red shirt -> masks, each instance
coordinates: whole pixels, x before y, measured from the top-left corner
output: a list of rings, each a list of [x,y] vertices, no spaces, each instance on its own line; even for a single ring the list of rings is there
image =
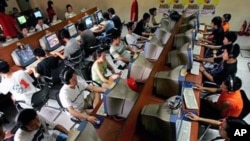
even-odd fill
[[[0,24],[2,27],[4,36],[6,37],[7,36],[16,37],[18,34],[17,30],[15,26],[16,24],[17,26],[17,24],[14,18],[9,15],[8,15],[4,13],[0,13]]]
[[[47,8],[47,11],[46,9],[50,22],[51,22],[54,14],[56,14],[53,8],[51,7],[52,8]]]

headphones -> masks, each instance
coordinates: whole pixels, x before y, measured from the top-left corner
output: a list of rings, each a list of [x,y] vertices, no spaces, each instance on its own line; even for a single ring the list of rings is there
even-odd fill
[[[229,54],[229,58],[233,58],[234,56],[234,46],[233,44],[231,50]]]
[[[72,68],[68,67],[65,67],[61,72],[59,76],[61,80],[64,84],[69,84],[69,80],[72,78],[68,75],[71,74],[75,73],[75,72]]]
[[[234,87],[234,78],[230,75],[229,75],[226,81],[226,83],[225,83],[228,89],[228,92],[233,92],[235,88]]]

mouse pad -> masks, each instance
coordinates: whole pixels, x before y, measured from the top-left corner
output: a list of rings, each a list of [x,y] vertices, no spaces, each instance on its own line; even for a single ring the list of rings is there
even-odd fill
[[[101,126],[104,120],[104,117],[100,116],[96,116],[97,120],[98,118],[99,124],[94,124],[93,126],[97,129],[99,129]]]
[[[196,115],[197,115],[197,112],[195,111],[190,110],[188,111],[183,113],[183,120],[188,121],[192,121],[190,119],[185,116],[185,114],[190,113],[190,112]]]

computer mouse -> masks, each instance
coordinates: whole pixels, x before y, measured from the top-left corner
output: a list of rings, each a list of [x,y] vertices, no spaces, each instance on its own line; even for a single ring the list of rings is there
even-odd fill
[[[191,121],[188,117],[187,115],[190,113],[192,113],[196,115],[197,115],[197,112],[195,111],[187,111],[189,112],[185,112],[183,116],[183,120],[190,121]]]

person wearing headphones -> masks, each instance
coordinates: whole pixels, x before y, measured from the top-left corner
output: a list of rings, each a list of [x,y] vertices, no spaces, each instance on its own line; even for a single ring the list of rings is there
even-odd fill
[[[235,45],[227,47],[223,52],[221,56],[222,58],[221,69],[218,73],[212,74],[211,74],[205,69],[203,65],[201,65],[199,69],[201,73],[205,76],[205,78],[212,82],[214,82],[218,85],[219,85],[226,79],[228,75],[232,75],[236,74],[237,70],[237,58],[240,52],[240,48],[238,44],[235,44]]]
[[[80,119],[89,121],[93,124],[97,124],[97,118],[93,116],[88,115],[87,113],[87,109],[93,109],[98,103],[100,99],[100,93],[102,93],[107,90],[106,89],[101,87],[87,84],[85,80],[80,77],[76,75],[75,71],[71,68],[70,67],[66,67],[61,71],[60,76],[61,79],[64,84],[60,90],[59,95],[59,97],[63,107],[65,107],[72,116]],[[91,92],[85,99],[84,92],[85,89],[90,90]]]
[[[217,127],[219,127],[219,134],[221,138],[225,139],[225,141],[231,141],[236,138],[235,137],[234,135],[236,130],[243,129],[249,129],[250,125],[249,125],[242,119],[240,119],[232,117],[228,117],[224,118],[221,120],[217,120],[206,118],[200,117],[190,112],[191,113],[187,113],[185,116],[191,120],[213,125]],[[218,139],[218,137],[212,140],[211,141]],[[248,138],[246,137],[241,137],[246,139]]]
[[[109,63],[106,59],[106,53],[107,49],[105,48],[99,48],[94,52],[93,57],[95,61],[91,68],[92,80],[96,81],[97,82],[103,86],[101,87],[108,88],[110,84],[110,79],[114,80],[120,76],[119,74],[115,73],[115,71],[114,69]],[[107,71],[108,69],[111,70],[112,74],[109,76],[105,76],[106,73],[107,75]]]
[[[153,33],[149,32],[146,31],[147,25],[149,23],[150,19],[150,14],[148,13],[144,13],[143,16],[143,18],[137,23],[135,28],[134,31],[135,34],[139,34],[138,35],[147,37],[155,35]]]
[[[67,140],[67,136],[69,133],[69,131],[62,126],[62,125],[51,122],[45,118],[40,115],[38,115],[34,109],[23,109],[23,110],[19,112],[16,118],[17,125],[18,123],[20,127],[16,132],[14,136],[14,140],[17,141],[57,141],[55,140],[65,141]],[[62,133],[58,133],[60,134],[54,132],[52,135],[49,131],[50,130],[54,130],[54,129],[59,131]]]
[[[23,70],[19,70],[14,72],[10,70],[10,66],[9,65],[6,61],[2,60],[0,60],[0,70],[1,80],[2,78],[0,85],[0,93],[7,94],[9,91],[12,95],[12,99],[14,102],[17,101],[24,101],[24,103],[20,102],[20,106],[24,108],[27,107],[32,107],[31,104],[31,98],[33,94],[39,90],[33,84],[34,81],[28,73]]]
[[[243,98],[242,100],[240,89],[242,85],[242,80],[238,77],[233,75],[229,75],[222,83],[219,88],[207,87],[197,84],[195,86],[196,89],[200,90],[204,90],[208,92],[213,93],[220,92],[219,98],[218,98],[217,102],[214,102],[210,99],[201,99],[200,113],[201,117],[216,119],[220,119],[228,116],[237,117],[240,115],[243,108]]]

